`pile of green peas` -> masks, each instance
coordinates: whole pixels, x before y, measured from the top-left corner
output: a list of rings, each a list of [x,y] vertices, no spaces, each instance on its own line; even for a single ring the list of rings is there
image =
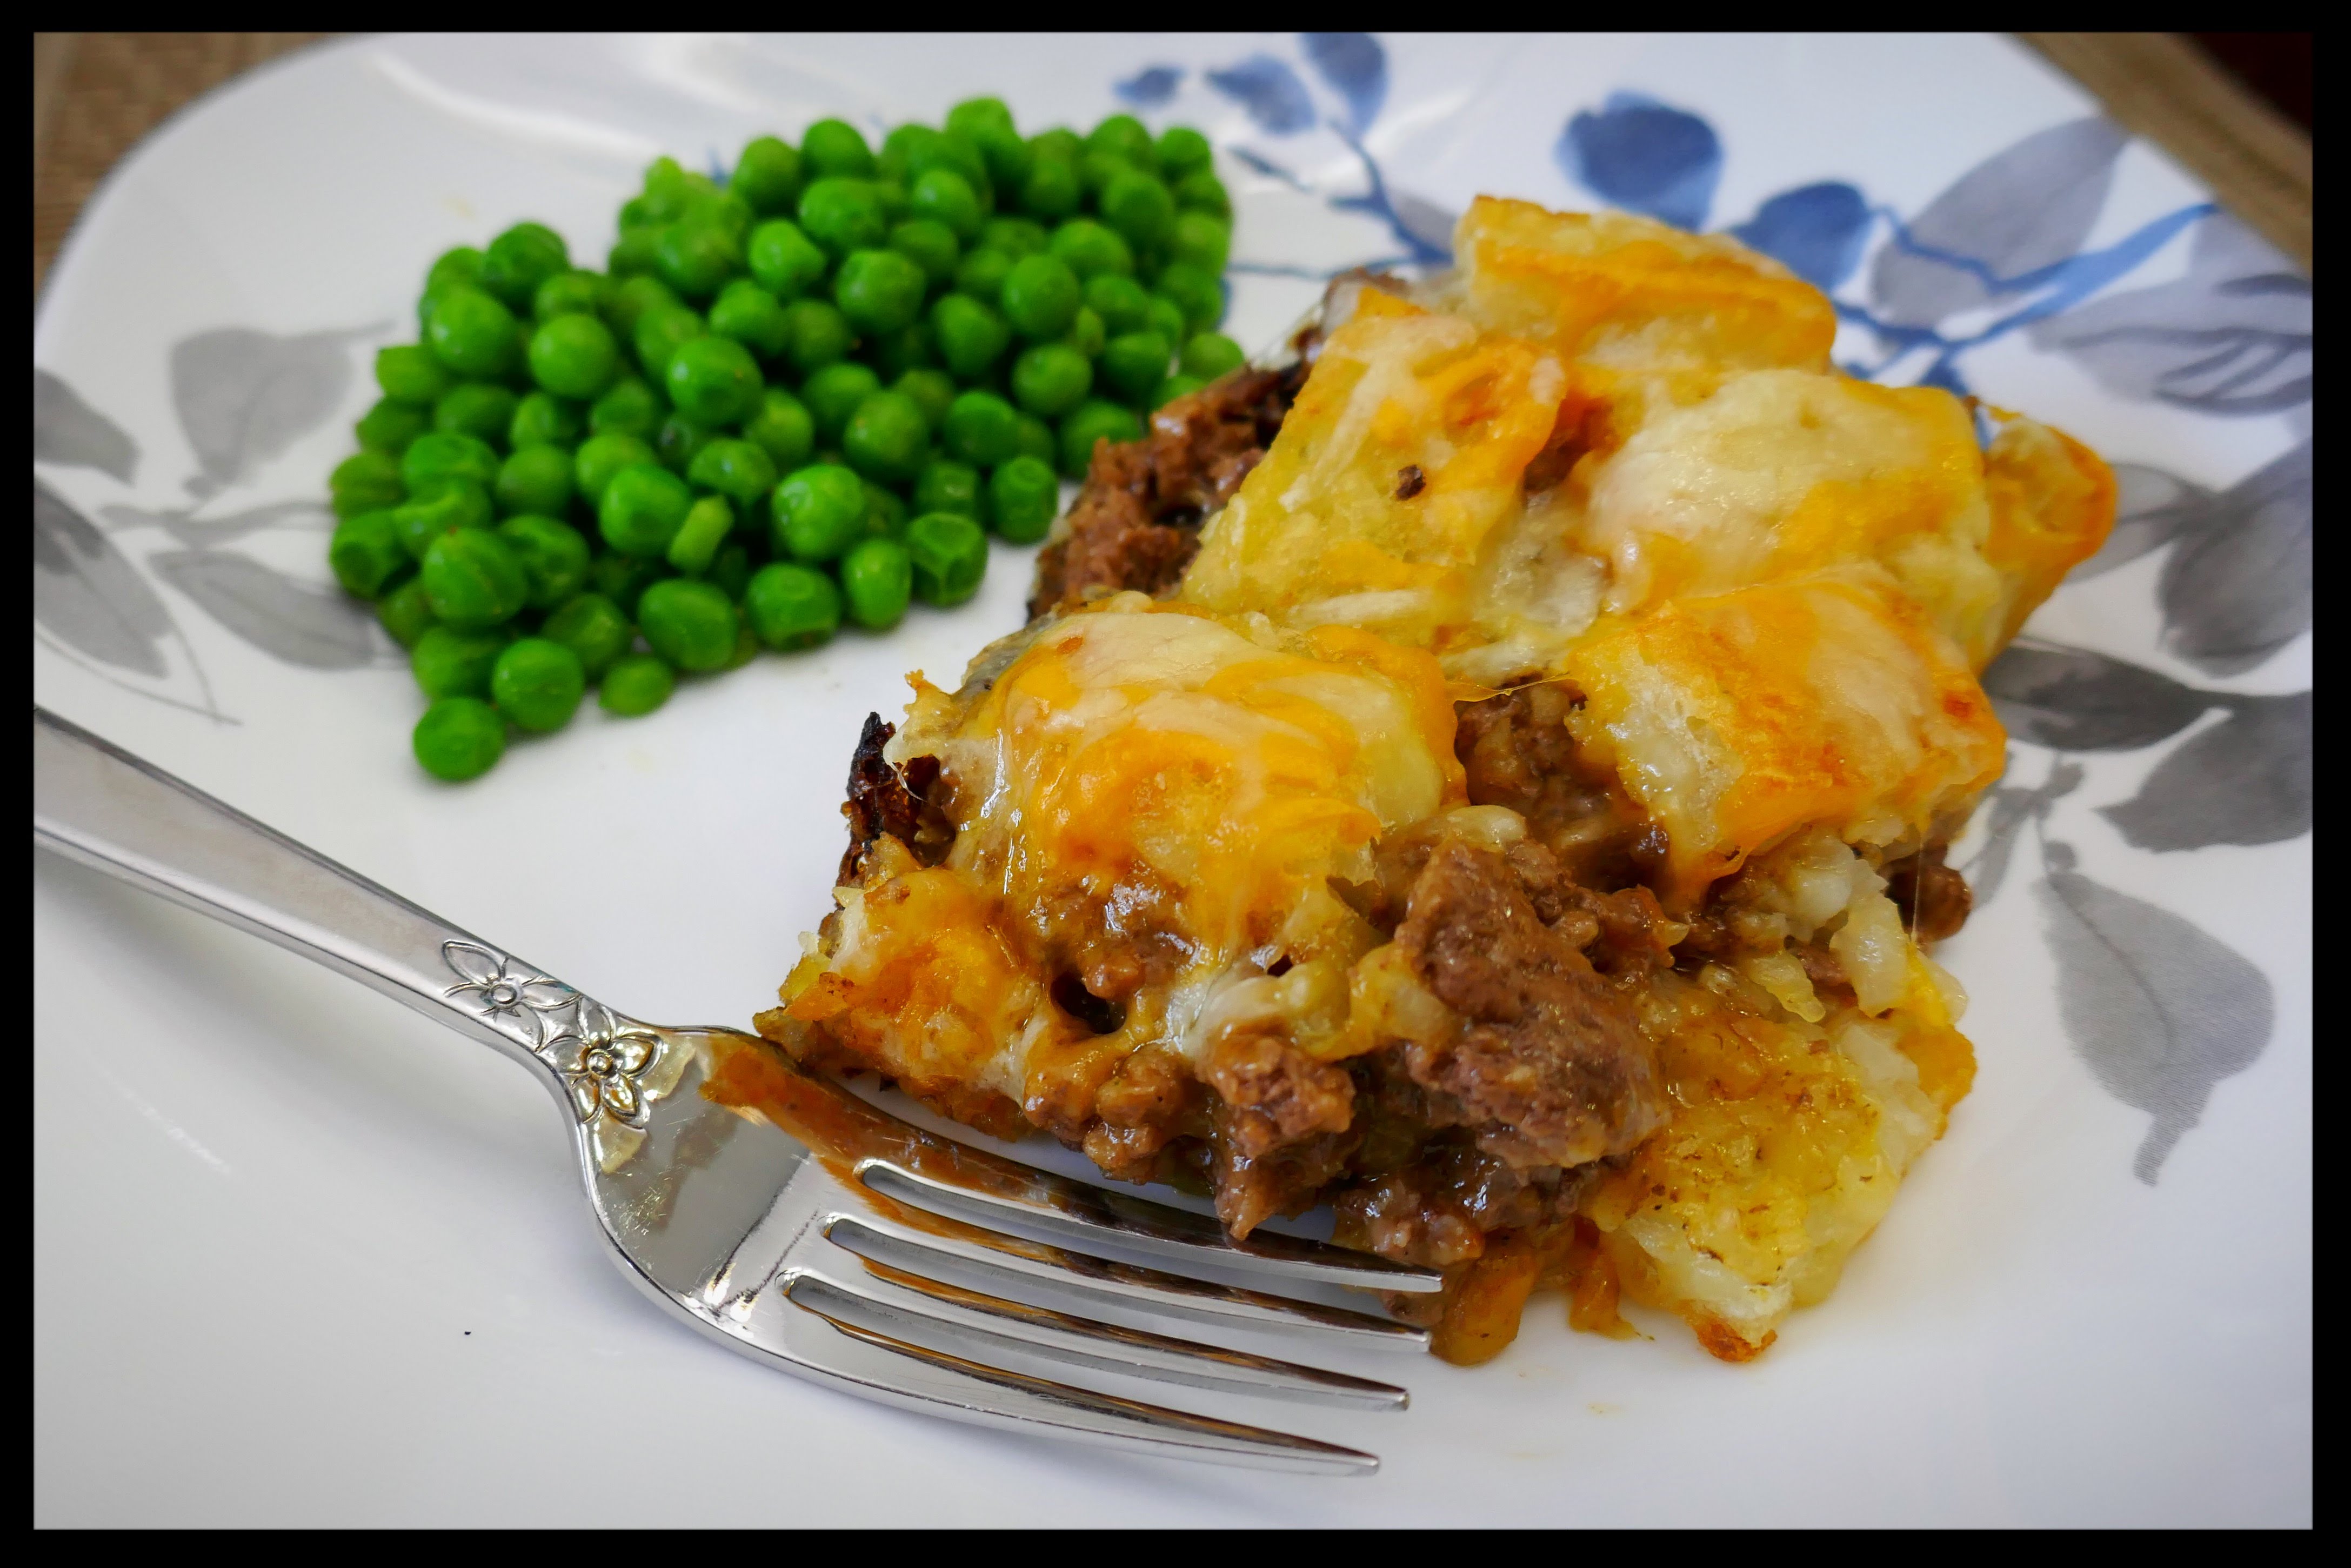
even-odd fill
[[[653,712],[687,674],[738,668],[762,650],[814,647],[849,622],[877,632],[898,624],[912,600],[951,607],[977,591],[993,533],[1018,545],[1040,540],[1059,512],[1061,479],[1082,477],[1097,443],[1139,439],[1147,412],[1240,365],[1241,350],[1220,333],[1232,214],[1204,136],[1180,126],[1154,137],[1131,115],[1023,138],[1002,101],[980,97],[954,106],[940,127],[901,125],[875,147],[843,120],[816,121],[796,147],[772,136],[752,140],[724,183],[658,159],[625,205],[604,272],[575,267],[562,237],[529,221],[435,260],[419,300],[420,341],[381,350],[374,369],[384,396],[355,425],[360,451],[334,470],[331,566],[346,591],[374,602],[430,703],[413,736],[418,763],[444,780],[477,778],[502,756],[510,728],[540,734],[567,725],[590,690],[615,716]]]

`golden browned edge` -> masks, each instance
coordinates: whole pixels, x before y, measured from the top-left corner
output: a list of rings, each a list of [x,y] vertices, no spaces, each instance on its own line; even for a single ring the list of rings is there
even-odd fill
[[[2307,271],[2312,267],[2313,199],[2311,137],[2214,63],[2198,46],[2178,33],[2033,33],[2017,35],[2101,100],[2107,113],[2126,129],[2159,146],[2210,187],[2226,206]]]
[[[37,298],[57,250],[99,181],[131,147],[165,118],[200,95],[254,67],[333,34],[320,33],[36,33],[34,37],[34,182],[33,285]]]

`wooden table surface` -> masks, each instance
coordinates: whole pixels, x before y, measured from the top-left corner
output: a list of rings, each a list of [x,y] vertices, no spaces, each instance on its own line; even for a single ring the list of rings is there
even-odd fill
[[[2311,138],[2179,34],[2022,34],[2023,38],[2099,98],[2117,122],[2162,147],[2212,187],[2221,201],[2308,269],[2312,256]],[[101,177],[138,140],[181,106],[239,73],[329,35],[311,33],[35,33],[34,284],[37,299],[51,257]]]

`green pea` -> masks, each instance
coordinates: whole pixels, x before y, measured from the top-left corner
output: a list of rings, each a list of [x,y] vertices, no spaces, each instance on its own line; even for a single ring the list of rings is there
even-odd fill
[[[721,437],[709,442],[692,458],[686,473],[691,485],[718,493],[740,507],[748,507],[776,485],[778,468],[763,448],[750,440]]]
[[[871,367],[851,361],[825,367],[807,379],[800,391],[812,420],[816,435],[827,443],[837,444],[857,405],[882,389],[881,378]]]
[[[1139,440],[1144,433],[1141,421],[1134,411],[1104,400],[1090,400],[1081,404],[1062,421],[1060,435],[1063,475],[1072,478],[1083,478],[1091,463],[1098,442],[1121,443]]]
[[[1013,450],[1016,455],[1033,456],[1050,465],[1057,458],[1059,450],[1058,438],[1052,427],[1033,414],[1019,413],[1016,421]]]
[[[561,447],[541,444],[522,447],[505,459],[493,491],[498,510],[503,516],[533,515],[559,517],[568,510],[575,492],[573,455]]]
[[[418,495],[434,480],[458,477],[486,487],[495,483],[500,462],[494,450],[482,439],[458,433],[434,432],[419,435],[402,456],[402,477],[411,495]]]
[[[929,217],[919,217],[894,225],[890,233],[889,248],[914,262],[924,274],[927,287],[935,287],[949,282],[955,277],[961,256],[961,246],[955,234],[943,223]]]
[[[956,132],[978,150],[983,166],[994,193],[1002,193],[1019,191],[1030,170],[1034,156],[1026,141],[1009,127],[984,126],[967,132]]]
[[[1052,419],[1072,410],[1085,398],[1092,384],[1092,368],[1084,355],[1064,343],[1038,344],[1023,352],[1014,363],[1010,380],[1014,401],[1024,410],[1041,418]]]
[[[858,250],[880,247],[886,238],[888,220],[882,195],[870,183],[861,180],[828,177],[812,182],[801,194],[797,208],[798,224],[807,237],[829,256],[838,259]]]
[[[661,231],[661,225],[644,227],[623,227],[617,240],[607,253],[606,270],[614,279],[657,281],[653,276]]]
[[[869,343],[871,361],[884,379],[893,382],[914,371],[935,369],[938,359],[935,333],[927,321],[919,319],[895,331],[875,336]]]
[[[954,377],[967,383],[985,378],[1001,358],[1011,341],[1011,329],[998,313],[967,294],[959,292],[944,295],[932,308],[931,323],[940,356]]]
[[[1085,150],[1084,140],[1068,127],[1056,127],[1041,132],[1029,139],[1033,154],[1040,158],[1050,158],[1074,165]]]
[[[994,392],[969,390],[956,396],[941,423],[943,445],[951,456],[979,467],[992,467],[1014,455],[1019,414],[1010,403]]]
[[[688,418],[712,425],[735,423],[755,410],[764,384],[757,364],[748,350],[733,340],[721,337],[696,337],[679,344],[670,354],[664,382],[673,406]]]
[[[986,126],[1012,131],[1014,123],[1011,112],[1002,99],[988,96],[977,96],[958,102],[946,112],[944,122],[947,131],[971,136]]]
[[[435,702],[418,721],[413,734],[412,747],[416,760],[430,775],[447,782],[465,782],[485,774],[501,758],[506,742],[505,722],[493,707],[473,696],[450,696]]]
[[[429,407],[455,383],[449,372],[431,350],[419,343],[386,347],[378,350],[374,359],[374,375],[386,398],[392,402]]]
[[[1080,279],[1066,262],[1053,255],[1038,255],[1021,258],[1008,270],[1000,293],[1002,313],[1015,330],[1032,340],[1052,339],[1066,330],[1082,304]]]
[[[395,507],[407,497],[399,460],[385,453],[360,452],[341,462],[331,474],[329,481],[334,512],[343,518]]]
[[[708,319],[712,333],[744,344],[760,358],[772,360],[782,354],[789,340],[789,323],[783,306],[772,294],[749,278],[738,278],[727,284],[711,308]]]
[[[486,442],[504,438],[518,400],[511,390],[493,383],[467,382],[455,386],[435,403],[434,410],[434,430],[468,435]]]
[[[1189,331],[1194,334],[1215,328],[1221,319],[1226,307],[1222,279],[1190,262],[1173,262],[1161,271],[1156,291],[1173,300],[1184,312]]]
[[[468,246],[460,246],[444,252],[435,259],[428,270],[423,293],[427,298],[455,287],[477,285],[485,257],[481,249]]]
[[[381,510],[359,515],[340,523],[331,538],[329,552],[329,566],[345,591],[361,599],[374,600],[386,586],[413,565],[391,511]]]
[[[1086,138],[1086,146],[1091,150],[1113,153],[1140,167],[1155,172],[1157,155],[1149,133],[1137,117],[1122,112],[1108,116],[1095,126]]]
[[[1176,180],[1195,172],[1210,168],[1213,161],[1213,150],[1207,139],[1196,130],[1185,126],[1174,126],[1161,132],[1154,146],[1161,174],[1166,179]]]
[[[1188,340],[1189,336],[1182,307],[1164,295],[1153,294],[1149,298],[1149,318],[1146,324],[1148,329],[1156,331],[1171,342],[1179,344]]]
[[[1230,230],[1228,224],[1203,212],[1186,211],[1176,215],[1167,250],[1171,260],[1185,262],[1211,274],[1221,275],[1229,261]]]
[[[743,437],[762,449],[780,474],[803,466],[814,446],[814,423],[807,407],[789,392],[771,386],[763,393],[760,407],[742,427]]]
[[[1153,409],[1164,407],[1175,399],[1188,395],[1207,384],[1199,378],[1180,372],[1165,379],[1154,393],[1151,401]]]
[[[984,486],[976,466],[951,459],[934,459],[925,465],[915,478],[911,505],[915,513],[950,512],[979,520],[984,519]]]
[[[987,541],[980,525],[968,517],[956,513],[935,512],[918,516],[906,525],[904,543],[910,561],[913,594],[926,602],[943,608],[961,603],[973,597],[984,575],[987,558]]]
[[[840,559],[859,538],[869,508],[863,486],[855,471],[837,465],[820,464],[805,466],[786,476],[778,486],[771,502],[777,551],[805,564],[818,564]]]
[[[541,630],[542,637],[568,647],[580,662],[586,680],[598,681],[615,660],[627,652],[634,637],[634,627],[611,599],[596,591],[580,593],[549,615]]]
[[[980,205],[979,216],[984,221],[993,209],[994,193],[987,160],[977,141],[966,133],[951,131],[922,139],[909,152],[907,168],[910,195],[924,175],[935,170],[957,173],[970,187]]]
[[[652,385],[638,376],[625,376],[612,384],[590,408],[588,427],[594,435],[621,434],[650,442],[666,413],[666,403]]]
[[[991,248],[980,248],[963,256],[957,263],[952,279],[955,289],[975,300],[992,307],[999,298],[1003,284],[1016,258],[1006,251]]]
[[[648,309],[639,316],[632,344],[647,378],[656,386],[664,385],[670,361],[680,346],[706,335],[706,325],[697,313],[684,306],[661,305]]]
[[[790,331],[784,356],[795,371],[805,377],[846,359],[856,337],[845,318],[830,301],[803,298],[785,307]]]
[[[657,460],[674,473],[683,476],[688,471],[694,459],[718,436],[717,428],[674,412],[664,420],[653,443]]]
[[[894,392],[880,392],[862,401],[841,433],[842,449],[851,465],[862,475],[881,482],[896,484],[912,480],[928,453],[929,425],[920,405],[914,399]]]
[[[1215,380],[1238,368],[1245,362],[1246,357],[1238,344],[1230,338],[1216,332],[1201,332],[1186,340],[1182,349],[1180,367],[1183,373],[1198,378],[1203,383]]]
[[[590,589],[612,601],[624,615],[632,615],[643,591],[667,575],[666,563],[659,559],[640,559],[606,551],[594,557],[590,569]]]
[[[458,286],[440,294],[434,301],[425,329],[426,343],[445,368],[463,377],[491,379],[504,374],[514,361],[518,331],[515,317],[504,303],[479,288]]]
[[[873,170],[872,153],[863,136],[852,124],[838,119],[824,119],[812,123],[803,137],[801,150],[804,163],[812,177],[870,177]]]
[[[834,299],[845,319],[862,333],[875,334],[895,331],[912,322],[920,309],[929,283],[923,270],[913,259],[894,250],[862,249],[850,254],[842,262],[834,284]]]
[[[609,328],[595,315],[575,312],[557,316],[539,326],[528,340],[528,361],[532,378],[540,389],[558,396],[581,400],[592,399],[610,385],[620,367],[619,348]]]
[[[461,630],[435,622],[422,632],[411,650],[411,671],[426,696],[436,700],[455,696],[482,697],[488,694],[491,674],[498,655],[511,639],[505,629]]]
[[[1025,217],[1004,215],[991,218],[984,225],[977,243],[979,247],[1000,252],[1013,259],[1046,252],[1050,245],[1050,232],[1044,225]]]
[[[973,183],[962,173],[948,168],[931,168],[914,178],[909,189],[909,208],[917,217],[931,219],[942,224],[963,244],[977,238],[985,216],[981,201]]]
[[[411,556],[421,562],[434,540],[456,530],[487,528],[496,516],[487,490],[469,480],[445,477],[430,481],[391,514],[402,540]]]
[[[1090,308],[1081,306],[1072,319],[1071,326],[1059,340],[1090,361],[1100,358],[1106,343],[1107,336],[1102,318]]]
[[[906,548],[892,538],[867,538],[841,559],[841,577],[848,618],[869,630],[886,631],[903,620],[912,591],[912,565]]]
[[[910,215],[906,189],[902,182],[877,178],[871,186],[874,198],[880,204],[883,220],[885,225],[893,225]]]
[[[428,629],[436,624],[420,582],[413,573],[377,599],[378,621],[401,647],[413,650]]]
[[[1101,362],[1102,377],[1113,393],[1131,403],[1144,403],[1168,374],[1174,352],[1166,339],[1155,332],[1147,330],[1123,334],[1107,342]]]
[[[742,596],[746,618],[759,641],[778,650],[814,647],[831,639],[838,630],[841,616],[841,595],[832,580],[822,572],[793,563],[775,562],[764,567],[750,578]]]
[[[503,538],[485,528],[459,528],[433,538],[420,563],[419,577],[437,620],[457,629],[486,629],[513,619],[528,602],[530,581],[518,553]]]
[[[1084,305],[1101,318],[1105,332],[1113,337],[1150,328],[1150,294],[1131,277],[1104,272],[1088,279],[1083,287]]]
[[[1229,222],[1232,209],[1228,190],[1211,171],[1202,170],[1186,174],[1176,183],[1175,194],[1180,208],[1202,213]]]
[[[1151,250],[1165,245],[1175,233],[1177,209],[1170,189],[1155,175],[1132,168],[1113,177],[1102,188],[1099,203],[1103,220],[1136,250]]]
[[[1003,538],[1016,544],[1030,544],[1044,538],[1059,511],[1059,478],[1051,465],[1035,456],[1019,455],[998,465],[987,482],[988,507],[994,527]]]
[[[664,556],[670,566],[688,575],[699,575],[707,570],[735,525],[734,512],[724,497],[705,495],[694,503]]]
[[[654,277],[632,277],[616,285],[607,297],[601,315],[618,337],[632,341],[636,325],[645,313],[657,306],[676,306],[682,303],[672,290]]]
[[[1016,188],[1016,201],[1020,211],[1039,220],[1058,221],[1074,214],[1082,204],[1084,194],[1077,168],[1071,161],[1037,153],[1033,141],[1030,165]]]
[[[863,537],[896,537],[903,528],[907,515],[906,503],[895,491],[868,479],[862,482],[866,504],[863,528]]]
[[[824,253],[793,223],[779,217],[759,225],[751,234],[747,249],[747,263],[753,280],[779,300],[788,301],[803,296],[821,279],[830,263]]]
[[[598,506],[599,529],[606,543],[622,554],[649,559],[661,557],[667,549],[693,504],[693,496],[685,482],[668,469],[651,464],[637,464],[621,469],[610,477]]]
[[[580,406],[537,390],[518,399],[505,434],[507,445],[512,452],[533,446],[556,446],[569,449],[581,438],[586,423]]]
[[[426,410],[387,399],[377,402],[354,425],[354,433],[363,451],[397,456],[403,454],[412,442],[429,428],[430,415]]]
[[[562,604],[581,591],[588,579],[591,554],[587,539],[576,529],[550,516],[525,514],[508,517],[496,530],[522,565],[528,585],[526,608],[546,612]]]
[[[772,136],[761,136],[746,144],[728,183],[729,191],[740,195],[758,214],[769,215],[789,212],[804,183],[801,155],[788,144]]]
[[[655,654],[632,654],[617,660],[604,674],[599,688],[599,706],[618,716],[642,716],[664,706],[674,690],[675,679],[670,664]]]
[[[643,593],[637,611],[638,626],[653,651],[677,668],[691,672],[708,672],[726,664],[735,649],[737,628],[736,610],[722,590],[691,578],[672,578],[654,583]]]
[[[580,445],[574,456],[575,492],[592,508],[600,509],[611,478],[624,468],[656,464],[657,457],[650,444],[636,435],[616,431],[592,436]]]
[[[947,372],[935,368],[920,367],[905,371],[893,382],[891,390],[912,400],[921,411],[927,430],[935,432],[939,429],[956,394],[955,382]]]
[[[1080,280],[1107,273],[1123,276],[1132,275],[1135,269],[1132,248],[1118,232],[1091,219],[1080,217],[1065,221],[1052,232],[1050,253],[1062,261]]]
[[[691,215],[664,227],[659,233],[653,253],[654,274],[687,301],[709,298],[727,280],[744,268],[742,244],[724,222]]]
[[[593,272],[572,270],[551,275],[538,287],[532,298],[531,311],[537,320],[544,322],[564,314],[601,315],[608,285],[602,277]]]
[[[1102,193],[1118,176],[1124,173],[1141,172],[1132,161],[1117,152],[1090,149],[1079,158],[1076,168],[1081,188],[1098,205]]]
[[[523,637],[509,644],[500,654],[492,671],[491,695],[500,712],[527,732],[548,733],[560,728],[570,721],[584,694],[586,679],[582,663],[572,650],[562,643],[542,637]]]
[[[516,311],[528,308],[540,284],[569,268],[569,251],[561,238],[541,224],[526,222],[515,225],[496,236],[486,249],[476,285]]]

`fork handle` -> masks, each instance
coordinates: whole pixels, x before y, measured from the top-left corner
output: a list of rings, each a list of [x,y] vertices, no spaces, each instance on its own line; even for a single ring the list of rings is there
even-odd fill
[[[549,1051],[549,1035],[579,1007],[598,1005],[400,896],[37,705],[35,708],[34,831],[36,843],[312,958],[537,1069],[560,1101],[568,1093]]]

